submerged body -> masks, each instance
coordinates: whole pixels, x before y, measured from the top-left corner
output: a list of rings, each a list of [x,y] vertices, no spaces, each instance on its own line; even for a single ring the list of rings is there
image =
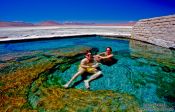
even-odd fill
[[[63,86],[63,87],[68,88],[71,82],[75,79],[80,75],[86,72],[93,74],[89,79],[85,80],[84,79],[85,86],[88,90],[90,88],[89,83],[91,81],[95,79],[101,75],[103,73],[98,69],[99,65],[97,62],[92,56],[90,52],[87,52],[85,58],[81,62],[77,73],[75,74],[74,75],[69,82],[68,82],[64,85]]]
[[[106,52],[103,52],[95,56],[95,59],[99,62],[105,65],[111,66],[112,65],[116,63],[117,61],[114,57],[114,55],[112,53],[112,48],[111,47],[107,47],[106,50]]]

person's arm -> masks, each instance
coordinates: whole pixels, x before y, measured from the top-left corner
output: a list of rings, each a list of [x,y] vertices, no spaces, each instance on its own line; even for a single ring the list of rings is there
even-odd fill
[[[95,68],[99,67],[99,63],[98,62],[94,62],[96,63],[91,67]]]
[[[105,55],[105,52],[101,52],[103,53],[99,53],[99,55]]]
[[[103,52],[96,55],[97,56],[105,55],[105,52]]]
[[[91,66],[86,65],[86,59],[83,59],[80,64],[81,67],[84,68],[89,68]]]
[[[100,58],[101,60],[104,54],[105,56],[105,52],[103,52],[94,56],[95,60],[100,61]]]
[[[113,57],[113,54],[111,54],[107,56],[100,56],[101,59],[107,59]]]

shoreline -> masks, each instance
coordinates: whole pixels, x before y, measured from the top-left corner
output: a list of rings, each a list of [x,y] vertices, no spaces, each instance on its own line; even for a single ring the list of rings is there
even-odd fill
[[[25,40],[23,41],[31,40],[42,39],[61,38],[85,36],[109,36],[120,37],[124,37],[128,38],[131,36],[132,26],[80,26],[76,25],[72,26],[68,25],[70,26],[51,26],[45,27],[47,26],[33,27],[6,27],[0,28],[0,43],[14,41],[20,41]]]
[[[97,26],[73,25],[66,25],[64,26],[48,26],[22,27],[0,27],[0,43],[10,43],[25,42],[29,41],[46,40],[54,39],[71,38],[81,37],[92,36],[102,36],[118,38],[124,38],[128,39],[141,41],[146,43],[153,44],[158,46],[163,47],[170,49],[175,49],[175,47],[170,47],[166,45],[158,44],[165,41],[158,42],[157,44],[157,41],[154,42],[138,38],[133,38],[133,26]]]

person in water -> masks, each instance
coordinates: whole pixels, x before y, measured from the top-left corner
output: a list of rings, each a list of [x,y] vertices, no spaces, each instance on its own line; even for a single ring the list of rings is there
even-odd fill
[[[88,90],[90,87],[89,83],[93,80],[99,77],[102,73],[98,68],[99,66],[98,62],[94,59],[90,51],[87,51],[85,55],[85,58],[81,60],[81,62],[79,66],[78,72],[75,74],[73,76],[70,80],[71,81],[69,81],[64,85],[63,86],[64,88],[68,88],[72,81],[78,77],[80,75],[86,72],[93,74],[94,75],[90,76],[90,78],[86,80],[84,80],[85,86]]]
[[[111,47],[107,47],[105,52],[103,52],[93,57],[97,60],[97,61],[105,65],[111,66],[112,65],[116,63],[117,61],[114,57],[114,55],[112,53],[112,48]]]

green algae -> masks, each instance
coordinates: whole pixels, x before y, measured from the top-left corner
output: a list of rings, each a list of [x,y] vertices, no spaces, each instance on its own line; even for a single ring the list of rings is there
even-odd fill
[[[101,111],[120,110],[128,110],[126,109],[138,111],[139,107],[135,99],[128,95],[124,95],[110,91],[94,91],[96,92],[78,90],[74,89],[67,90],[60,87],[66,82],[57,74],[65,72],[68,68],[69,69],[72,64],[82,59],[86,50],[90,49],[92,48],[86,47],[81,46],[79,47],[70,48],[66,48],[59,50],[55,50],[41,53],[43,51],[37,52],[33,52],[35,53],[30,52],[31,56],[28,56],[28,53],[17,54],[13,55],[8,60],[8,67],[4,68],[2,74],[0,78],[1,84],[0,88],[2,91],[1,100],[0,104],[3,105],[0,110],[17,111],[76,111]],[[117,104],[118,100],[115,100],[118,96],[123,97],[121,104]],[[98,50],[96,49],[92,49],[95,55]],[[56,100],[60,101],[53,104],[52,100]],[[69,100],[73,100],[73,102],[69,104]],[[130,99],[132,100],[128,103],[125,103]],[[120,105],[123,103],[124,106],[115,106]],[[83,104],[76,105],[79,102]],[[68,52],[62,52],[66,50]]]
[[[43,78],[41,77],[46,75],[40,75],[40,78],[39,78],[33,82],[28,98],[32,108],[38,110],[39,112],[42,108],[43,111],[64,111],[68,112],[77,111],[87,112],[92,111],[96,112],[101,111],[107,112],[108,111],[140,111],[139,106],[134,97],[127,94],[112,92],[114,91],[88,91],[73,89],[64,89],[60,87],[65,83],[59,76],[54,74],[47,75],[47,77],[44,77],[46,80],[41,79]],[[59,74],[59,71],[55,72]]]
[[[1,82],[0,81],[0,86],[4,86],[5,84]]]
[[[4,105],[0,109],[1,110],[9,110],[13,109],[16,110],[16,108],[28,107],[30,106],[23,106],[23,104],[28,105],[32,105],[32,107],[36,108],[38,98],[40,97],[36,96],[39,94],[39,88],[32,88],[32,91],[28,91],[31,90],[31,85],[34,86],[39,87],[43,82],[49,74],[51,74],[57,69],[56,66],[61,63],[66,63],[67,59],[60,58],[56,58],[58,57],[53,55],[51,58],[49,58],[42,55],[46,52],[39,51],[39,52],[32,51],[29,53],[22,53],[22,52],[14,54],[10,54],[10,57],[7,57],[7,59],[2,56],[1,60],[6,60],[8,64],[9,65],[5,68],[0,68],[4,71],[2,71],[0,77],[0,81],[2,85],[0,88],[2,92],[0,99],[1,99],[0,105]],[[82,55],[87,49],[91,49],[90,48],[85,46],[86,47],[81,46],[81,51],[77,51],[73,53],[71,53],[72,56],[76,55],[80,52]],[[67,66],[63,66],[59,69],[63,71],[62,72],[70,67]],[[56,78],[55,77],[53,83],[57,84],[59,83],[55,83],[60,78]],[[34,93],[32,92],[36,92],[36,94],[31,94],[29,93]],[[31,100],[28,98],[26,98],[30,96]],[[17,107],[14,107],[14,105],[17,105]],[[27,56],[30,54],[32,56]],[[56,51],[57,50],[53,51],[56,52]],[[73,62],[74,61],[70,62],[73,63]],[[67,64],[67,65],[71,66],[68,64]],[[68,62],[70,61],[69,59]],[[29,100],[30,102],[27,101]]]
[[[132,57],[143,58],[144,58],[151,62],[155,62],[159,64],[159,66],[163,66],[162,67],[166,66],[166,67],[171,69],[175,69],[175,61],[174,57],[175,55],[175,51],[173,50],[168,49],[159,47],[149,44],[144,43],[139,41],[130,40],[130,47],[132,51],[131,54]]]
[[[130,42],[130,46],[131,50],[125,47],[121,49],[116,43],[112,44],[105,44],[105,45],[97,44],[101,52],[106,45],[113,47],[115,57],[119,61],[113,66],[108,67],[102,65],[101,68],[104,75],[103,77],[98,79],[91,83],[91,91],[84,90],[84,84],[80,83],[74,86],[77,89],[65,89],[60,86],[65,84],[76,71],[80,61],[84,56],[85,51],[91,49],[95,55],[99,50],[96,48],[92,48],[88,46],[69,46],[57,49],[49,49],[34,51],[13,53],[2,56],[0,54],[0,70],[2,71],[0,74],[0,92],[2,93],[0,97],[0,111],[21,111],[28,112],[32,111],[37,112],[54,112],[61,111],[65,112],[69,111],[71,112],[78,111],[87,112],[91,111],[98,112],[105,111],[103,112],[118,111],[120,112],[127,111],[131,112],[140,111],[140,107],[146,103],[163,103],[171,107],[174,107],[174,80],[175,76],[174,71],[175,70],[174,65],[175,60],[174,56],[175,52],[167,49],[160,49],[154,46],[138,42]],[[76,81],[79,81],[80,76]]]
[[[43,88],[43,90],[42,90],[46,95],[40,99],[40,101],[38,105],[38,107],[42,107],[46,109],[44,110],[55,110],[59,111],[63,110],[70,111],[87,111],[91,110],[95,112],[98,111],[104,111],[104,112],[113,110],[116,111],[139,111],[138,104],[134,101],[135,99],[125,94],[121,94],[109,91],[96,91],[92,92],[90,91],[86,91],[71,89],[66,90],[52,87],[53,88],[47,89],[49,88]]]
[[[174,101],[175,103],[175,93],[174,95],[175,91],[175,87],[174,89],[175,86],[174,73],[170,73],[170,74],[165,73],[160,75],[162,75],[162,77],[159,77],[157,84],[158,84],[157,93],[157,94],[160,98],[165,99],[168,101],[168,103],[167,101],[168,105],[173,106],[175,106]]]
[[[52,56],[48,57],[41,54],[38,55],[39,59],[34,59],[35,61],[31,58],[27,58],[27,60],[21,60],[25,58],[20,58],[20,64],[17,64],[15,70],[3,75],[2,79],[8,79],[13,78],[15,81],[6,80],[2,83],[6,83],[4,88],[0,88],[4,91],[3,95],[6,96],[8,92],[9,94],[6,99],[3,103],[3,109],[17,111],[22,111],[20,110],[26,111],[26,109],[29,111],[71,111],[69,112],[76,111],[111,111],[111,109],[115,111],[118,110],[128,110],[126,109],[137,111],[140,109],[137,103],[134,98],[128,95],[124,95],[110,91],[93,91],[95,92],[72,89],[68,90],[62,89],[61,85],[65,83],[62,79],[58,74],[63,72],[70,68],[71,64],[74,63],[83,58],[83,52],[81,55],[77,55],[74,50],[74,53],[69,53],[69,55],[63,54],[67,57],[61,56]],[[20,81],[24,81],[23,80],[23,77],[19,80],[16,79],[10,76],[12,75],[17,76],[27,76],[24,80],[26,81],[23,85]],[[15,105],[11,103],[16,97],[17,106],[8,108],[7,104],[8,105]],[[28,64],[22,64],[23,62],[28,60]],[[121,104],[118,104],[118,99],[120,99],[119,102]],[[127,103],[128,99],[132,100]],[[83,104],[76,105],[80,102]],[[73,102],[69,103],[69,99],[71,102],[73,99]],[[123,105],[125,106],[115,106],[118,105]],[[20,83],[15,84],[16,81]],[[29,78],[28,80],[25,79]],[[20,96],[18,97],[15,96]]]

